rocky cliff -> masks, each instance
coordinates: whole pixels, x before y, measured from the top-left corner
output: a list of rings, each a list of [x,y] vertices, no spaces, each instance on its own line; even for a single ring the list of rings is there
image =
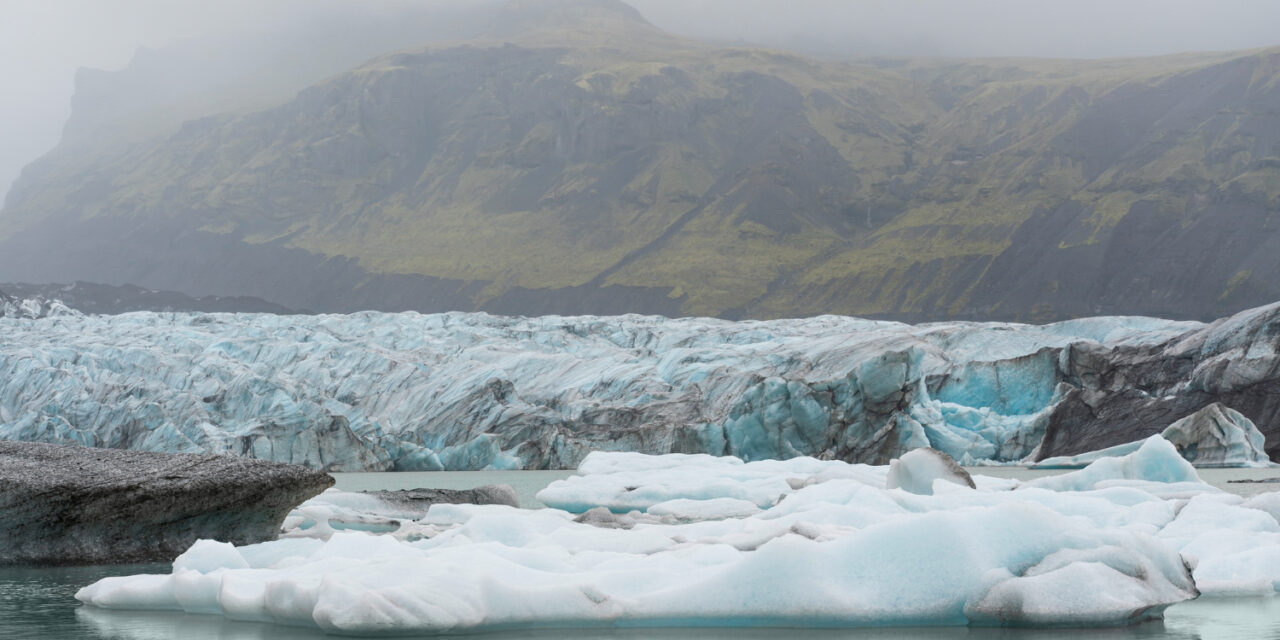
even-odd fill
[[[1280,50],[1099,61],[1003,60],[868,60],[836,64],[771,50],[708,44],[664,34],[620,2],[512,3],[476,39],[391,52],[258,110],[206,115],[129,144],[67,145],[27,169],[0,213],[0,271],[8,280],[128,283],[201,295],[249,295],[309,310],[482,310],[519,314],[636,312],[729,317],[773,317],[834,313],[906,319],[957,317],[1043,321],[1102,313],[1127,313],[1207,320],[1280,298],[1280,234]]]

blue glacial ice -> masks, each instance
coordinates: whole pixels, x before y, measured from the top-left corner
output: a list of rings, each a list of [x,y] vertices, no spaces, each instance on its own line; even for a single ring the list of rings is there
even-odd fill
[[[737,322],[633,316],[516,318],[464,313],[294,316],[176,313],[0,318],[0,438],[173,452],[221,452],[337,470],[389,470],[573,468],[592,450],[729,455],[750,461],[802,456],[882,464],[913,448],[931,446],[964,463],[1029,461],[1142,439],[1217,400],[1248,414],[1267,431],[1275,423],[1264,391],[1274,383],[1280,308],[1273,305],[1209,325],[1133,317],[1084,319],[1043,326],[961,322],[912,325],[830,316],[791,320]]]
[[[1202,594],[1274,593],[1280,587],[1278,493],[1245,500],[1199,482],[1194,471],[1169,442],[1156,436],[1126,458],[1103,458],[1056,487],[1044,482],[1021,483],[977,476],[973,487],[955,482],[935,460],[915,456],[901,462],[918,480],[932,476],[931,494],[890,487],[890,468],[804,458],[750,462],[706,456],[591,453],[575,476],[545,488],[539,499],[572,509],[523,510],[501,505],[433,505],[425,514],[405,515],[394,506],[333,489],[305,503],[281,540],[242,547],[202,540],[176,560],[170,573],[107,578],[82,589],[75,597],[97,608],[174,610],[318,628],[339,633],[448,633],[531,626],[748,626],[835,627],[878,625],[1119,625],[1160,617],[1165,607]],[[394,528],[382,535],[299,525],[302,512],[393,521]],[[584,519],[597,509],[631,512],[613,519]]]

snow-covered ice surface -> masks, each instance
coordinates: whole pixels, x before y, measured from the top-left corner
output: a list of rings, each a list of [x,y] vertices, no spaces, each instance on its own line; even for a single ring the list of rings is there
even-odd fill
[[[203,540],[175,561],[172,574],[107,578],[82,589],[76,598],[95,607],[189,611],[353,633],[463,632],[525,627],[644,626],[1117,625],[1160,616],[1165,606],[1203,595],[1275,594],[1280,585],[1280,492],[1244,499],[1204,484],[1168,440],[1154,436],[1126,457],[1102,459],[1080,471],[1026,483],[976,476],[974,489],[939,476],[928,494],[887,488],[889,468],[802,459],[751,462],[697,455],[648,456],[631,453],[592,453],[577,475],[546,487],[539,499],[568,509],[521,510],[503,506],[435,505],[415,521],[332,489],[302,506],[298,512],[342,509],[394,522],[395,530],[383,535],[295,525],[284,540],[242,547]],[[905,463],[917,478],[941,472],[933,462],[916,458]]]
[[[79,312],[68,307],[59,300],[52,300],[42,297],[20,299],[0,291],[0,318],[23,319],[36,319],[48,317],[71,316],[81,315]]]
[[[793,320],[735,322],[634,316],[509,318],[477,314],[366,313],[320,316],[164,313],[0,319],[0,438],[173,452],[225,452],[334,470],[390,470],[574,468],[588,451],[604,449],[652,453],[708,453],[757,460],[807,456],[882,464],[913,448],[931,445],[965,464],[1074,453],[1142,438],[1216,400],[1247,413],[1267,431],[1280,407],[1264,398],[1277,370],[1280,307],[1265,307],[1209,325],[1135,317],[1091,318],[1041,326],[995,323],[899,324],[830,316]],[[1107,441],[1091,447],[1081,434]]]

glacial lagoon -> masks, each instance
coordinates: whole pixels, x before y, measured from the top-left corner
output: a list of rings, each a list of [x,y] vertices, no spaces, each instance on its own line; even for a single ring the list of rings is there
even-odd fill
[[[82,587],[105,576],[167,572],[167,565],[132,566],[0,569],[0,637],[16,639],[87,640],[156,640],[179,637],[185,640],[240,640],[293,639],[328,637],[315,630],[230,621],[220,617],[156,612],[111,611],[78,605],[73,596]],[[476,636],[487,639],[616,638],[620,640],[730,639],[745,640],[786,637],[807,640],[878,640],[890,638],[912,640],[988,639],[1017,640],[1079,640],[1085,638],[1155,638],[1217,640],[1271,638],[1280,637],[1280,597],[1203,598],[1175,605],[1166,611],[1164,620],[1115,629],[998,629],[959,627],[814,630],[772,629],[648,629],[515,630]],[[550,482],[572,475],[567,471],[483,471],[463,472],[357,473],[334,474],[342,490],[397,489],[416,487],[462,488],[504,482],[515,487],[523,505],[538,506],[533,494]],[[1227,482],[1242,479],[1263,479],[1280,475],[1277,469],[1200,469],[1199,474],[1212,485],[1246,496],[1277,489],[1277,484]],[[1012,467],[970,467],[971,473],[1024,480],[1063,472]]]

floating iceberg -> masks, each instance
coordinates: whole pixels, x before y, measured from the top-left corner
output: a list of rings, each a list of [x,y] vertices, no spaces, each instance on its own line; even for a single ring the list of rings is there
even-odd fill
[[[1184,457],[1198,466],[1211,467],[1219,466],[1240,467],[1254,466],[1263,467],[1272,466],[1264,449],[1265,438],[1252,421],[1235,410],[1214,403],[1191,415],[1177,421],[1164,430],[1161,435],[1175,445]]]
[[[741,626],[837,627],[879,625],[1120,625],[1160,616],[1166,606],[1204,594],[1273,593],[1280,587],[1279,493],[1246,500],[1203,484],[1171,444],[1156,436],[1127,457],[1103,459],[1055,484],[1044,480],[1022,484],[977,476],[972,487],[935,476],[930,495],[889,487],[890,469],[803,458],[754,462],[694,455],[590,454],[577,475],[546,487],[538,499],[573,509],[523,510],[501,505],[433,505],[423,516],[407,521],[382,503],[348,501],[345,508],[397,521],[397,534],[303,529],[282,540],[240,547],[202,540],[175,561],[171,574],[107,578],[81,590],[76,598],[95,607],[199,612],[348,633],[454,633],[518,627]],[[342,502],[342,492],[328,492],[298,509]],[[917,459],[906,464],[916,470],[940,469]],[[409,525],[424,536],[398,535]]]
[[[0,442],[0,564],[101,564],[167,561],[200,538],[209,537],[248,543],[274,539],[286,514],[298,503],[319,493],[335,482],[328,474],[295,466],[224,456],[175,455],[18,442]]]
[[[751,461],[802,456],[882,464],[916,447],[933,447],[962,462],[1027,460],[1082,453],[1140,439],[1217,401],[1259,424],[1275,451],[1280,405],[1272,400],[1279,370],[1280,306],[1252,310],[1210,325],[1143,318],[1091,318],[1043,326],[954,322],[914,326],[830,316],[792,320],[736,322],[632,316],[514,318],[462,313],[299,316],[176,313],[0,318],[0,438],[155,451],[225,453],[336,470],[528,469],[573,468],[592,450],[729,455]]]
[[[886,487],[890,489],[900,488],[910,492],[925,495],[933,495],[933,483],[940,480],[963,486],[976,488],[971,476],[950,457],[932,448],[922,447],[904,453],[901,458],[890,462],[889,469],[886,480]]]
[[[1147,489],[1165,492],[1170,488],[1183,489],[1190,485],[1190,491],[1196,494],[1213,488],[1202,482],[1192,465],[1184,459],[1172,443],[1157,434],[1144,441],[1133,451],[1121,456],[1099,458],[1080,470],[1030,481],[1025,485],[1060,491],[1083,491],[1121,485],[1132,485],[1136,483],[1146,483],[1156,485]]]

